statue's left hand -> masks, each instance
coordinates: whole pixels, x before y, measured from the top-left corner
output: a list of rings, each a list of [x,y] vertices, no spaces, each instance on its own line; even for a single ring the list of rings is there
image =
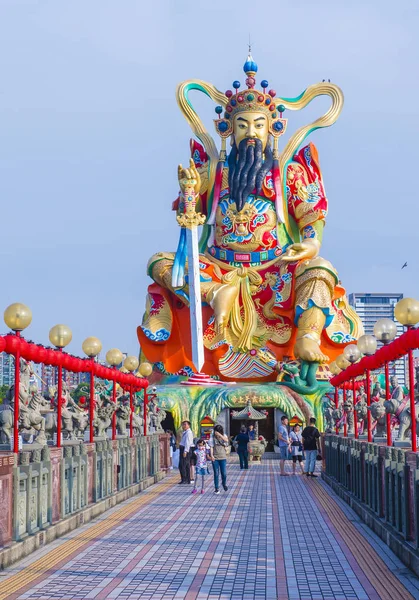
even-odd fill
[[[287,262],[295,262],[303,260],[309,260],[313,259],[317,257],[319,253],[320,245],[318,241],[314,239],[310,239],[302,242],[293,244],[287,248],[286,252],[280,259]]]

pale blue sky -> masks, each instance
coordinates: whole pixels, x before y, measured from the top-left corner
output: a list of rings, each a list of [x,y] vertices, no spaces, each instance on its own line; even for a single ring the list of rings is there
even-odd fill
[[[419,12],[417,0],[390,1],[286,0],[274,3],[167,0],[148,3],[137,0],[0,0],[0,196],[2,208],[1,273],[0,308],[19,300],[31,306],[34,316],[27,337],[47,344],[49,328],[60,321],[69,325],[75,334],[69,350],[80,354],[83,338],[94,334],[102,340],[105,351],[114,346],[133,354],[138,352],[136,329],[143,314],[147,284],[145,269],[148,257],[157,250],[175,250],[179,232],[170,206],[177,193],[176,166],[188,159],[189,130],[178,109],[174,95],[176,83],[189,78],[205,79],[225,91],[234,79],[244,80],[242,69],[250,30],[260,78],[266,78],[279,95],[296,96],[310,84],[329,78],[343,88],[345,108],[337,124],[312,136],[319,149],[330,210],[321,254],[335,265],[348,291],[401,291],[419,298],[416,171],[418,162],[418,42]],[[300,115],[288,113],[290,131],[309,121],[327,106],[320,100]],[[206,113],[207,124],[215,116],[210,102],[197,103]],[[409,269],[399,270],[407,259]]]

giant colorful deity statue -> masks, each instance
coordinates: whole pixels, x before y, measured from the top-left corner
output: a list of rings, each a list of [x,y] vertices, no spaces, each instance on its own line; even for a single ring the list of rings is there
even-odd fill
[[[199,271],[205,353],[203,372],[226,381],[263,382],[275,381],[279,364],[296,359],[307,365],[327,363],[342,352],[343,345],[356,338],[362,333],[358,317],[348,304],[336,271],[330,262],[320,256],[320,252],[328,205],[317,152],[313,144],[302,145],[312,131],[334,124],[344,104],[340,88],[330,83],[315,84],[295,99],[278,98],[265,79],[256,87],[257,66],[250,54],[244,66],[246,89],[234,80],[232,90],[222,93],[210,84],[200,81],[183,82],[177,89],[177,99],[183,113],[199,141],[191,140],[191,159],[187,168],[178,167],[180,195],[173,205],[181,231],[177,253],[161,252],[149,259],[148,272],[154,282],[149,288],[145,315],[138,334],[143,354],[164,373],[182,375],[194,370],[191,351],[190,314],[190,289],[186,259],[186,228],[191,225],[203,225],[199,246]],[[333,103],[325,115],[291,135],[280,151],[279,142],[287,127],[286,110],[301,110],[318,95],[328,95]],[[215,129],[221,140],[220,152],[192,106],[189,94],[192,89],[203,92],[217,103]],[[227,139],[232,146],[227,156]]]

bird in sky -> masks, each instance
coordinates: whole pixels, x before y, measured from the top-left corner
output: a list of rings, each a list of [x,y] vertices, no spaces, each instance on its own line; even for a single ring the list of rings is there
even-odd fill
[[[408,263],[406,262],[405,262],[401,269],[405,269],[403,268],[407,267]]]

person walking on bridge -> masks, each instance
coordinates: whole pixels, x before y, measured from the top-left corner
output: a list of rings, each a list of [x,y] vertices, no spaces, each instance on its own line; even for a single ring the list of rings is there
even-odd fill
[[[278,441],[280,452],[280,475],[285,476],[290,475],[285,472],[285,462],[288,458],[288,456],[291,447],[291,443],[289,438],[288,427],[288,418],[285,414],[281,418],[281,424],[278,429]]]
[[[315,473],[314,474],[319,445],[320,434],[316,426],[316,419],[312,417],[309,422],[309,426],[305,427],[302,433],[304,451],[306,456],[305,467],[306,476],[318,477]]]
[[[219,494],[219,477],[221,472],[222,485],[225,492],[228,490],[226,482],[227,476],[227,460],[226,447],[228,447],[229,443],[228,437],[224,433],[223,427],[219,424],[214,425],[214,432],[209,444],[211,451],[211,459],[213,463],[214,478],[215,494]]]
[[[246,426],[242,424],[241,428],[240,433],[236,436],[235,441],[237,444],[237,452],[239,457],[240,463],[240,469],[248,469],[248,450],[249,436],[246,430]]]
[[[189,421],[183,421],[182,424],[183,433],[181,438],[179,450],[180,450],[179,467],[181,478],[180,484],[191,484],[190,469],[190,450],[193,444],[193,435],[192,431],[190,427],[191,425]]]

